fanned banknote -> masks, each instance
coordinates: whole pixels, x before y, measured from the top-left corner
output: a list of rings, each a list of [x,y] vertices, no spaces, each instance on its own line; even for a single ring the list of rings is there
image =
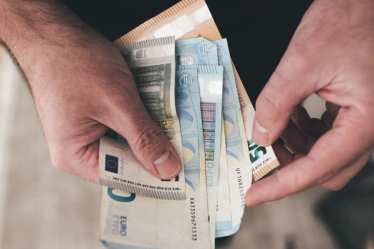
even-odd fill
[[[215,237],[221,237],[225,236],[222,231],[226,231],[227,230],[226,226],[231,228],[232,220],[232,215],[231,196],[229,182],[229,169],[227,164],[228,160],[227,161],[226,145],[224,129],[224,123],[222,120],[221,143],[220,157],[219,168],[219,174],[217,190],[217,202],[216,206],[215,227]]]
[[[252,181],[251,163],[250,162],[242,116],[231,59],[226,38],[213,42],[217,45],[218,51],[218,58],[219,64],[223,66],[224,70],[223,79],[223,111],[224,129],[225,133],[228,174],[228,178],[230,194],[230,202],[231,220],[217,220],[216,225],[216,237],[222,237],[234,234],[239,228],[244,211],[245,203],[244,199],[245,193]]]
[[[164,249],[168,246],[175,248],[200,248],[198,244],[191,243],[187,238],[192,234],[201,234],[212,241],[208,243],[204,240],[204,248],[214,248],[214,237],[231,235],[239,229],[244,208],[243,199],[246,190],[250,187],[252,174],[254,180],[258,180],[279,165],[271,146],[262,147],[252,143],[252,126],[254,114],[254,109],[236,70],[228,65],[232,63],[224,41],[216,41],[222,38],[206,4],[204,0],[183,0],[172,7],[141,25],[116,41],[119,46],[140,41],[174,35],[176,39],[194,38],[201,39],[206,38],[209,43],[202,46],[200,52],[213,50],[211,44],[216,46],[217,57],[205,56],[206,64],[223,65],[223,97],[225,99],[227,82],[230,82],[230,89],[234,94],[229,96],[235,96],[236,91],[239,99],[241,115],[227,114],[229,110],[238,110],[237,100],[233,102],[223,101],[223,107],[227,111],[223,115],[224,122],[220,135],[221,141],[219,151],[219,162],[227,162],[219,165],[219,172],[228,176],[217,177],[210,177],[209,163],[200,166],[200,177],[207,176],[205,199],[205,205],[214,203],[212,211],[212,204],[205,215],[209,215],[210,220],[205,220],[205,224],[208,228],[193,233],[194,224],[203,224],[203,218],[193,219],[191,205],[191,188],[196,170],[189,171],[192,175],[185,176],[186,200],[182,201],[156,200],[135,195],[138,201],[132,205],[123,205],[103,196],[102,210],[110,210],[110,205],[119,209],[118,214],[130,214],[116,222],[116,215],[110,217],[113,212],[102,213],[103,225],[106,221],[107,231],[102,230],[102,236],[106,238],[107,243],[115,242],[114,244],[110,244],[111,248],[153,248]],[[135,230],[146,227],[146,234],[151,233],[150,239],[141,231],[138,236],[132,237],[135,233],[126,235],[119,240],[111,240],[109,231],[120,231],[126,227],[130,230],[129,216],[138,217]],[[241,138],[241,147],[251,162],[245,167],[240,163],[233,164],[229,163],[231,157],[238,161],[236,155],[239,147],[237,131],[239,131]],[[177,45],[177,62],[184,64],[198,64],[195,59],[199,58],[199,53],[191,56],[178,57],[178,43]],[[236,117],[243,120],[238,129],[233,133],[232,125]],[[209,195],[209,183],[214,183],[213,179],[218,179],[213,185],[217,189]],[[187,151],[183,150],[183,160],[192,150],[187,145]],[[201,162],[210,152],[208,148],[200,157]],[[236,90],[232,84],[232,70],[235,76]],[[166,239],[163,233],[158,237],[160,231],[165,231],[170,234]],[[164,202],[169,204],[165,208],[160,208]],[[227,185],[221,185],[225,178],[227,178]],[[229,201],[224,198],[229,190]],[[128,198],[133,194],[121,194]],[[217,58],[215,62],[211,62],[211,58]],[[184,213],[176,211],[179,207]],[[202,194],[203,190],[199,188],[198,192]],[[190,219],[186,224],[184,223],[186,218]],[[141,178],[139,184],[145,183]],[[233,105],[225,105],[225,103],[233,103]],[[201,103],[201,109],[206,107]],[[228,203],[230,204],[230,208],[226,209]],[[152,200],[160,204],[155,205]],[[199,205],[204,202],[195,202]],[[164,239],[168,242],[159,242]],[[240,167],[240,171],[234,171]],[[200,179],[200,185],[204,182]],[[230,134],[227,138],[225,133]],[[243,140],[243,130],[245,135]],[[205,135],[205,139],[210,137]],[[201,212],[200,217],[204,216]],[[121,195],[119,191],[117,195]]]
[[[175,45],[174,38],[170,37],[156,39],[130,44],[123,44],[119,46],[127,61],[134,76],[137,87],[144,104],[154,121],[158,123],[161,128],[167,135],[179,154],[181,156],[181,138],[179,122],[176,111],[175,98]],[[185,182],[183,168],[177,177],[170,181],[162,181],[149,174],[136,159],[125,141],[107,136],[100,141],[100,180],[102,184],[125,191],[151,197],[165,199],[185,199]]]
[[[147,21],[118,39],[115,43],[119,44],[128,43],[165,36],[175,36],[176,39],[182,39],[202,37],[212,40],[218,40],[222,38],[205,1],[203,0],[182,0],[160,14],[152,18]],[[255,111],[241,80],[238,73],[234,70],[238,93],[239,96],[247,141],[251,157],[252,167],[256,170],[253,170],[253,179],[255,182],[280,165],[271,146],[264,147],[253,144],[251,131],[252,132],[253,119]],[[250,186],[244,186],[247,188]]]
[[[262,146],[258,145],[253,141],[252,136],[252,132],[255,113],[254,107],[251,103],[247,93],[241,81],[237,72],[235,71],[236,84],[237,86],[242,113],[247,141],[250,159],[252,168],[252,172],[253,180],[256,181],[260,179],[279,166],[280,164],[273,150],[272,146]],[[245,189],[249,188],[245,185]]]
[[[219,75],[223,73],[223,68],[218,66],[218,50],[216,45],[212,42],[203,38],[194,38],[192,39],[182,40],[176,41],[176,55],[177,63],[184,65],[194,65],[198,67],[202,112],[204,141],[205,145],[205,154],[207,174],[207,185],[208,195],[209,213],[211,228],[211,237],[214,244],[216,215],[218,195],[220,162],[226,160],[225,154],[221,154],[222,143],[221,136],[224,140],[223,128],[222,130],[222,81],[221,86],[215,85],[213,90],[203,84],[209,78],[211,82],[217,76],[213,76],[219,69]],[[212,99],[214,89],[218,92],[214,93],[215,99],[215,103],[206,103],[207,98]],[[221,79],[223,81],[223,75],[220,75]]]
[[[104,186],[101,213],[101,239],[106,246],[113,249],[125,248],[140,249],[172,249],[176,248],[185,249],[202,249],[213,248],[210,242],[205,170],[204,155],[204,148],[202,132],[202,124],[200,106],[200,99],[197,68],[180,67],[177,71],[176,104],[181,125],[183,152],[183,160],[185,171],[187,199],[179,201],[155,199],[143,197],[114,190]]]
[[[191,220],[194,225],[193,227],[194,235],[199,241],[203,241],[203,247],[209,243],[210,248],[214,249],[214,237],[211,239],[209,216],[209,206],[207,190],[207,171],[205,155],[205,148],[203,132],[203,119],[201,111],[201,98],[199,80],[199,73],[198,68],[186,66],[178,65],[177,76],[177,87],[176,96],[177,112],[181,122],[183,153],[183,161],[185,165],[185,175],[187,190],[187,196],[191,202],[189,207]]]
[[[214,243],[215,233],[216,210],[219,173],[219,167],[221,143],[222,113],[222,99],[223,77],[223,69],[221,66],[213,65],[198,65],[198,79],[200,88],[201,110],[203,128],[205,156],[207,183],[208,205],[210,224],[210,231],[212,243]]]
[[[219,183],[217,183],[217,212],[215,217],[216,221],[216,237],[221,237],[228,236],[236,232],[239,228],[244,209],[244,196],[246,189],[251,185],[251,169],[242,116],[232,66],[232,64],[226,40],[210,41],[201,37],[187,40],[181,40],[176,42],[176,49],[177,61],[182,64],[190,64],[210,65],[219,64],[224,67],[223,80],[223,111],[224,127],[222,134],[219,168],[214,169],[219,171]]]

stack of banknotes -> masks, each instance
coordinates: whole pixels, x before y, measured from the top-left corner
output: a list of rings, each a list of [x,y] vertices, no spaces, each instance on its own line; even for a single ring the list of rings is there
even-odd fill
[[[152,118],[162,129],[169,138],[179,154],[183,164],[182,170],[176,178],[168,181],[158,179],[146,172],[134,156],[125,140],[112,131],[100,141],[100,181],[104,185],[102,198],[100,239],[109,248],[152,249],[172,249],[177,248],[206,249],[215,247],[215,238],[233,235],[239,230],[244,211],[244,197],[253,180],[257,180],[279,165],[272,148],[259,146],[252,142],[251,135],[254,110],[231,60],[227,39],[221,39],[208,8],[203,0],[185,0],[116,41],[118,46],[130,67],[143,102]],[[194,32],[199,32],[196,38]]]

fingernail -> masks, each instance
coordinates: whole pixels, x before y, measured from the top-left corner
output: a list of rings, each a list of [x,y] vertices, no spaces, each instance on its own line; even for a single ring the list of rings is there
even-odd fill
[[[169,179],[174,177],[177,176],[181,168],[181,164],[179,158],[173,153],[168,150],[167,152],[166,152],[153,163],[161,178],[164,179]]]
[[[260,145],[267,145],[270,143],[269,130],[264,127],[257,121],[255,121],[254,124],[253,134],[253,138],[256,143]]]

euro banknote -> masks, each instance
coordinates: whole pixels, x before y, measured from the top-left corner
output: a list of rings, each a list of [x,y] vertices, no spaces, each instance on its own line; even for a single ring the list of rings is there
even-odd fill
[[[205,150],[206,150],[204,133],[201,95],[201,87],[199,83],[199,69],[196,67],[178,65],[177,76],[177,89],[176,94],[177,112],[181,121],[183,152],[183,161],[185,164],[185,172],[187,188],[187,193],[191,201],[198,204],[191,212],[191,217],[197,216],[200,228],[195,234],[201,233],[197,236],[204,236],[204,241],[207,246],[208,239],[210,248],[214,249],[215,236],[211,232],[210,211],[208,189],[207,164]]]
[[[226,66],[232,63],[228,52],[226,55],[225,42],[221,41],[221,36],[204,0],[182,0],[174,6],[136,28],[120,38],[115,43],[120,47],[130,43],[168,36],[174,36],[177,40],[176,63],[191,65],[195,63],[199,55],[178,57],[178,44],[180,39],[193,38],[201,39],[206,38],[211,43],[215,44],[217,48],[217,57],[205,56],[206,64],[223,67],[223,97],[222,101],[223,109],[221,124],[221,139],[219,155],[218,175],[215,194],[210,196],[216,196],[216,200],[210,203],[216,203],[216,208],[213,212],[209,207],[207,213],[209,217],[208,230],[210,240],[209,247],[214,248],[214,237],[228,236],[236,232],[239,228],[244,209],[243,200],[244,194],[251,184],[252,180],[258,180],[279,165],[278,161],[271,146],[265,147],[256,145],[252,140],[252,125],[255,112],[250,100],[237,71],[232,67]],[[238,129],[241,137],[242,150],[246,153],[250,163],[244,168],[240,163],[233,167],[227,162],[233,159],[239,145],[237,139]],[[227,82],[236,82],[236,88],[231,84],[229,90],[234,90],[232,96],[237,99],[230,105],[225,105],[225,98]],[[225,115],[224,110],[238,110],[239,102],[241,115]],[[188,178],[185,175],[185,196],[188,200],[189,187]],[[209,182],[213,182],[209,175],[209,171],[206,167],[206,188],[209,189]],[[232,123],[238,124],[231,117],[238,117],[243,121],[233,129]],[[210,46],[202,46],[200,52],[212,50]],[[162,220],[170,226],[176,225],[168,220]],[[209,205],[209,191],[207,189],[206,200]],[[224,53],[220,55],[219,47],[223,47]],[[141,237],[137,244],[144,244]],[[204,158],[208,155],[209,151],[204,151]],[[178,241],[180,237],[168,238]],[[229,190],[229,199],[224,198]],[[229,133],[231,137],[226,137],[225,133]],[[212,59],[217,58],[216,62],[212,63]],[[222,184],[227,177],[226,185]],[[136,194],[140,198],[149,199]],[[134,248],[126,244],[126,248]],[[188,206],[187,201],[183,206]],[[234,76],[234,81],[232,79],[232,72]],[[230,208],[226,208],[229,202]],[[186,217],[192,217],[185,213]],[[121,246],[121,243],[113,246]],[[234,93],[237,92],[238,99]],[[159,226],[164,229],[164,225]],[[236,167],[239,171],[235,171]]]
[[[236,232],[239,228],[244,209],[244,202],[245,186],[250,186],[251,182],[251,167],[249,159],[249,155],[241,112],[230,55],[226,39],[215,41],[210,41],[201,37],[191,39],[176,41],[176,50],[177,62],[182,64],[215,65],[220,65],[224,67],[223,76],[223,95],[222,99],[223,107],[223,124],[220,157],[220,163],[214,170],[218,170],[219,184],[217,183],[217,212],[215,218],[216,237],[222,237],[230,235]]]
[[[212,41],[222,39],[220,32],[215,22],[205,1],[203,0],[183,0],[164,11],[158,15],[148,20],[123,36],[116,40],[116,44],[124,44],[144,40],[166,36],[174,36],[177,40],[190,38],[203,37]],[[254,169],[252,172],[253,177],[253,181],[257,181],[274,169],[280,165],[271,146],[265,147],[256,145],[252,139],[252,128],[255,111],[237,71],[234,68],[235,79],[237,87],[247,142],[249,150],[251,164]],[[250,186],[244,186],[245,190]]]
[[[249,160],[243,160],[248,157],[248,152],[245,154],[246,145],[240,144],[244,137],[244,134],[240,134],[239,125],[243,128],[240,112],[240,108],[239,104],[235,105],[236,104],[233,93],[236,93],[235,83],[231,67],[231,60],[227,53],[224,41],[215,43],[202,37],[176,41],[176,50],[177,62],[181,64],[194,65],[212,65],[225,64],[223,93],[224,93],[222,101],[224,122],[222,122],[227,129],[222,129],[221,134],[221,148],[219,156],[220,159],[219,164],[211,168],[218,177],[217,184],[211,185],[208,179],[208,190],[213,189],[209,192],[210,208],[210,213],[211,217],[215,217],[215,226],[212,219],[212,225],[216,230],[215,237],[223,237],[232,234],[238,226],[232,219],[234,216],[241,217],[243,206],[243,196],[241,196],[243,190],[235,192],[238,187],[243,186],[243,182],[246,178],[242,172],[244,167],[249,168]],[[235,203],[238,210],[233,210],[231,204],[231,200],[229,184],[237,184],[231,188],[232,193],[237,194],[231,198],[239,203]],[[236,180],[239,178],[239,183],[231,181],[230,176],[235,177],[236,174],[239,177],[231,179]],[[230,168],[235,172],[228,172],[228,160],[230,160]],[[225,135],[225,132],[230,132],[229,140]],[[213,205],[216,205],[216,214],[214,214]],[[231,153],[230,159],[227,158],[227,152]],[[233,155],[237,157],[231,160]],[[236,94],[236,99],[238,104],[238,98]],[[243,167],[239,167],[242,162]],[[217,204],[213,204],[216,199]],[[220,49],[217,48],[220,44]],[[232,211],[236,212],[234,215]]]
[[[221,143],[220,158],[219,167],[219,171],[217,191],[217,201],[216,205],[215,226],[215,236],[216,238],[220,237],[224,237],[222,231],[227,231],[226,226],[227,228],[229,223],[231,228],[232,220],[232,214],[231,199],[229,181],[229,175],[227,162],[228,162],[227,158],[226,147],[225,135],[224,130],[224,123],[222,120]]]
[[[209,229],[205,168],[201,113],[200,108],[200,93],[197,67],[183,67],[178,67],[176,85],[176,106],[181,126],[183,150],[183,162],[185,166],[186,191],[187,199],[180,201],[153,199],[122,192],[104,187],[103,194],[101,216],[101,239],[108,248],[153,248],[157,249],[192,248],[204,249],[211,248]]]
[[[211,228],[211,233],[212,243],[214,243],[216,222],[217,218],[218,191],[219,185],[218,185],[220,174],[220,162],[226,160],[226,158],[221,159],[226,155],[221,153],[221,150],[224,137],[222,126],[222,106],[223,68],[218,66],[218,50],[216,45],[212,42],[203,38],[196,38],[192,39],[180,40],[176,42],[176,59],[178,64],[194,66],[198,67],[198,75],[200,87],[203,127],[205,150],[205,156],[207,173],[207,185],[208,195],[209,213]],[[220,78],[221,86],[213,82]],[[214,102],[206,102],[209,100],[213,100],[214,95]],[[215,88],[218,93],[212,93]]]
[[[126,59],[134,76],[137,87],[142,100],[149,113],[169,138],[179,154],[182,155],[181,148],[181,138],[179,122],[176,111],[175,98],[175,43],[173,37],[165,37],[167,38],[154,39],[131,44],[123,44],[119,47]],[[185,199],[185,181],[183,168],[177,177],[170,181],[162,181],[149,174],[136,159],[128,145],[123,139],[113,139],[113,136],[107,136],[100,140],[100,154],[99,158],[100,166],[100,182],[105,185],[118,189],[140,195],[165,199]]]
[[[222,66],[214,65],[198,65],[198,78],[200,89],[202,124],[202,130],[204,138],[205,160],[206,165],[207,185],[208,207],[209,212],[210,230],[212,241],[214,244],[215,232],[216,211],[219,170],[219,166],[221,143],[222,107],[223,70]]]
[[[218,59],[219,65],[223,66],[224,70],[223,79],[223,117],[226,147],[227,173],[230,195],[230,202],[231,220],[222,220],[216,222],[216,237],[224,237],[234,234],[239,228],[244,211],[245,204],[244,200],[244,196],[247,189],[251,184],[252,180],[251,164],[250,162],[243,121],[235,79],[232,63],[227,41],[226,39],[221,39],[213,42],[217,45],[218,53]]]
[[[155,199],[118,191],[107,187],[103,187],[101,217],[101,239],[108,248],[165,249],[184,248],[189,249],[194,248],[201,249],[214,248],[211,243],[209,226],[204,153],[204,146],[202,130],[202,120],[200,102],[200,91],[198,81],[198,67],[182,67],[177,68],[176,93],[176,106],[181,126],[183,150],[183,161],[185,170],[186,188],[187,199],[178,201]]]

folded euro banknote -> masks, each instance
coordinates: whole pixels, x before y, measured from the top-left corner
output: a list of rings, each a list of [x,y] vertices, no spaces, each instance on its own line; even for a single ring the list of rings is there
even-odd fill
[[[151,116],[169,137],[181,157],[183,164],[181,173],[170,181],[160,181],[146,172],[132,154],[125,140],[112,132],[102,139],[100,145],[100,174],[103,187],[101,214],[101,241],[109,248],[215,248],[215,238],[230,236],[239,230],[244,210],[244,195],[254,179],[258,180],[279,165],[272,148],[259,146],[254,143],[251,138],[254,109],[231,60],[227,40],[222,39],[207,6],[203,0],[184,0],[120,38],[116,43],[123,54],[131,69],[142,100]]]

